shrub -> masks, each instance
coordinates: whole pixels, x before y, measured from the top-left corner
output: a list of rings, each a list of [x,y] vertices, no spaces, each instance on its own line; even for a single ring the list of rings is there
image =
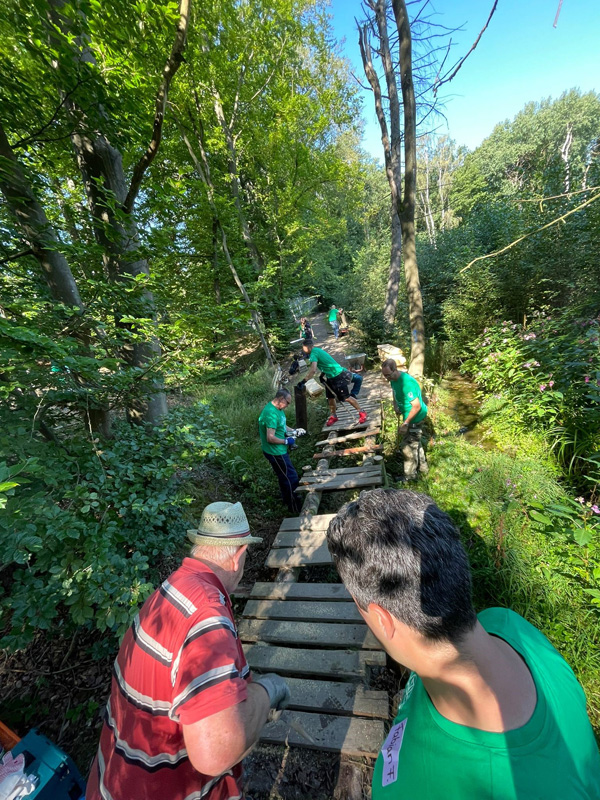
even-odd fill
[[[590,461],[598,463],[600,439],[600,366],[599,362],[600,318],[570,312],[556,312],[551,316],[538,311],[527,326],[509,322],[497,323],[487,328],[476,344],[473,356],[463,365],[463,369],[472,373],[485,392],[501,396],[505,401],[514,424],[524,429],[537,429],[545,432],[562,468],[578,482],[585,482],[590,472]]]
[[[221,452],[227,441],[206,404],[198,403],[191,407],[173,411],[160,428],[150,430],[117,423],[113,441],[90,441],[82,436],[71,438],[67,448],[29,436],[29,430],[18,426],[10,438],[5,434],[0,441],[5,453],[10,445],[20,466],[0,464],[0,475],[5,472],[5,504],[0,510],[0,552],[5,590],[0,602],[0,624],[5,633],[2,645],[20,649],[31,640],[36,629],[69,631],[84,624],[121,634],[153,586],[145,579],[149,567],[181,546],[186,525],[183,512],[187,500],[177,494],[182,478],[203,460]]]

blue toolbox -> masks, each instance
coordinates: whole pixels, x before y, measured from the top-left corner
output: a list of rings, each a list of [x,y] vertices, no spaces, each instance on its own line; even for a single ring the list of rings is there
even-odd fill
[[[11,752],[14,758],[23,752],[25,759],[25,766],[24,773],[38,776],[39,782],[35,790],[27,796],[27,800],[75,800],[85,800],[85,783],[73,760],[43,735],[32,729],[12,748]]]

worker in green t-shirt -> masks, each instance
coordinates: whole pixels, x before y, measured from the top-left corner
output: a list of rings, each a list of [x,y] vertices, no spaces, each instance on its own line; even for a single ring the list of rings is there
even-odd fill
[[[304,380],[309,381],[315,374],[318,367],[321,373],[320,379],[324,386],[330,410],[330,416],[325,424],[329,427],[338,421],[337,412],[337,400],[343,403],[347,401],[359,412],[358,423],[363,425],[367,420],[366,412],[362,411],[356,397],[351,394],[349,383],[352,379],[352,373],[343,367],[326,351],[321,348],[315,347],[312,339],[306,339],[302,345],[303,352],[310,365],[309,370]]]
[[[421,424],[426,417],[428,409],[422,397],[421,389],[416,379],[407,373],[398,369],[396,362],[392,359],[388,359],[382,363],[382,375],[389,382],[392,389],[394,408],[397,414],[402,414],[403,422],[399,429],[402,439],[400,447],[404,463],[404,473],[403,480],[408,481],[417,480],[419,473],[425,474],[429,471],[422,443],[422,431]]]
[[[329,313],[328,318],[329,323],[332,327],[335,338],[338,339],[339,337],[339,326],[338,317],[341,313],[341,310],[337,309],[335,305],[331,305]]]
[[[298,475],[291,461],[288,451],[288,446],[294,447],[296,436],[305,433],[304,429],[290,430],[287,426],[285,410],[291,403],[291,393],[285,389],[279,389],[272,400],[266,404],[259,417],[258,423],[259,433],[263,453],[271,465],[279,483],[281,495],[290,512],[299,513],[302,505],[302,501],[296,490],[299,484]]]
[[[326,535],[333,562],[371,631],[391,658],[411,671],[396,717],[375,764],[372,783],[372,800],[596,800],[600,800],[600,755],[586,711],[586,697],[571,668],[543,634],[515,612],[505,608],[490,608],[477,615],[472,605],[470,564],[452,520],[428,496],[407,490],[375,489],[344,505],[330,524]]]

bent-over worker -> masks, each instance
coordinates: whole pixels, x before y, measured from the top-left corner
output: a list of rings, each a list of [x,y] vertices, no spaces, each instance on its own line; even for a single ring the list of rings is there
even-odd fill
[[[259,432],[263,453],[271,465],[278,480],[282,498],[291,513],[295,514],[301,512],[302,500],[296,492],[299,482],[299,478],[288,453],[288,447],[294,447],[296,434],[302,435],[303,429],[293,431],[287,428],[286,419],[284,411],[291,403],[291,393],[285,389],[279,389],[272,400],[268,402],[260,414],[258,422]]]
[[[417,480],[419,472],[425,475],[428,471],[428,465],[422,443],[422,429],[421,424],[427,416],[428,409],[422,397],[421,389],[416,379],[404,371],[399,370],[396,363],[393,359],[388,359],[382,363],[382,375],[390,384],[393,394],[393,403],[396,414],[403,414],[403,423],[399,429],[402,439],[400,448],[402,453],[404,464],[404,481]]]
[[[317,368],[321,371],[320,379],[325,388],[330,411],[330,416],[325,424],[329,427],[338,421],[336,399],[343,403],[347,401],[359,412],[358,421],[359,425],[365,423],[367,419],[367,413],[361,409],[356,397],[351,394],[348,383],[352,378],[352,373],[342,367],[328,352],[315,346],[312,340],[308,339],[303,342],[302,349],[310,364],[309,371],[305,378],[307,382],[315,375]]]
[[[290,694],[285,680],[274,674],[252,677],[237,635],[229,593],[236,588],[243,574],[248,544],[263,541],[252,535],[241,503],[216,502],[205,507],[198,528],[187,532],[194,546],[181,565],[146,601],[124,638],[114,664],[111,693],[107,704],[99,747],[88,780],[86,800],[191,800],[238,800],[243,797],[241,760],[257,740],[271,710],[286,706]]]
[[[375,765],[372,786],[372,800],[399,800],[403,798],[430,800],[595,800],[600,799],[600,757],[586,710],[586,696],[568,664],[540,631],[509,608],[488,608],[477,615],[472,604],[470,565],[453,522],[428,496],[407,490],[375,489],[342,507],[329,526],[327,537],[334,564],[370,630],[393,660],[411,670],[396,718]]]

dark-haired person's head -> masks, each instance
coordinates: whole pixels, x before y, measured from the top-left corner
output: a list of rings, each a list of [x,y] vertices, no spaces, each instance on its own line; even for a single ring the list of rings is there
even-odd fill
[[[291,394],[287,389],[279,389],[276,393],[274,398],[272,402],[278,409],[282,410],[286,408],[290,405],[292,399]]]
[[[314,345],[314,341],[312,339],[308,338],[302,343],[302,349],[305,354],[310,355]]]
[[[357,500],[344,505],[330,524],[327,534],[328,545],[338,572],[371,630],[394,659],[412,669],[416,666],[413,659],[415,647],[458,642],[475,627],[476,616],[472,603],[471,573],[467,557],[451,518],[437,507],[430,497],[407,490],[375,489],[361,494]]]

